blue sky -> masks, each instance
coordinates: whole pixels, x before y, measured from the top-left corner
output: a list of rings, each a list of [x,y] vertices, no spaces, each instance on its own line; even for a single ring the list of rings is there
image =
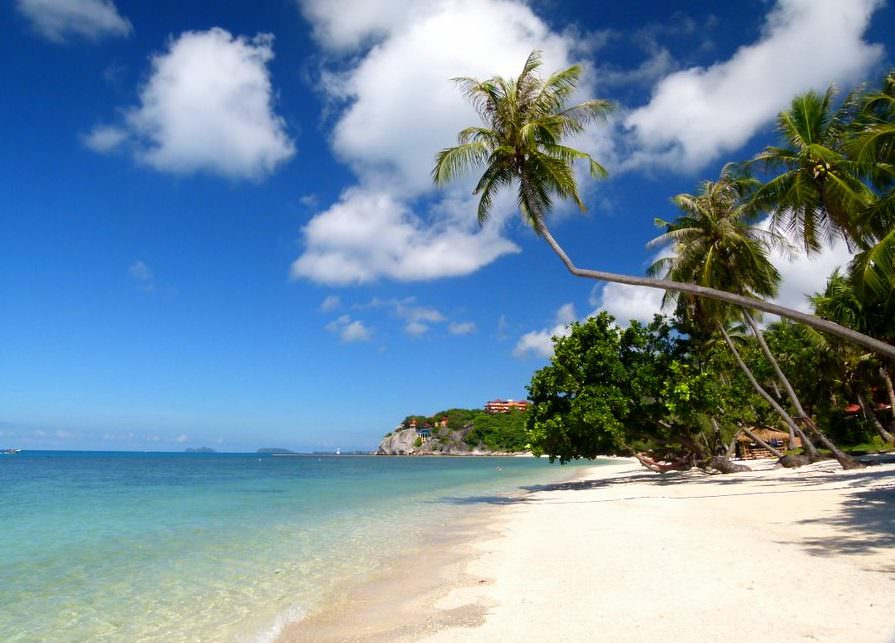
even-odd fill
[[[446,190],[433,190],[428,177],[435,151],[453,143],[456,130],[477,120],[447,78],[516,73],[532,48],[543,49],[547,70],[578,62],[586,68],[580,95],[608,97],[619,104],[614,118],[574,142],[609,165],[612,177],[598,184],[585,181],[586,216],[561,207],[553,219],[554,233],[580,266],[640,274],[652,255],[643,246],[655,233],[653,218],[675,216],[667,200],[773,140],[773,117],[797,92],[878,79],[892,64],[893,8],[875,0],[585,3],[508,0],[337,1],[305,0],[253,3],[146,3],[104,0],[19,0],[4,5],[0,29],[2,228],[0,242],[0,447],[177,450],[202,444],[229,451],[279,445],[298,449],[370,448],[406,414],[474,406],[494,397],[522,398],[531,372],[547,360],[550,333],[602,306],[623,319],[650,317],[661,294],[576,281],[515,217],[511,195],[498,203],[488,227],[476,227],[469,178]],[[797,307],[848,254],[838,245],[819,257],[780,264],[785,279],[779,300]]]

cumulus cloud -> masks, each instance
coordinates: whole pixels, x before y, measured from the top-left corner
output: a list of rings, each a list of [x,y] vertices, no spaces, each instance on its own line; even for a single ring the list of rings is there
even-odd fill
[[[106,37],[128,37],[133,29],[131,23],[119,13],[115,4],[110,0],[17,0],[17,8],[31,23],[34,29],[45,38],[54,42],[63,42],[72,37],[79,37],[94,41]]]
[[[407,334],[411,336],[419,336],[426,333],[429,329],[428,325],[422,322],[418,321],[410,321],[405,324],[404,329]]]
[[[148,264],[141,260],[138,260],[131,264],[128,270],[129,275],[141,289],[148,292],[154,290],[155,284],[154,274]]]
[[[175,441],[179,443],[184,443],[188,440],[188,436],[184,434],[181,434],[175,438]]]
[[[404,281],[415,281],[470,274],[502,255],[520,251],[515,244],[501,237],[497,223],[487,225],[480,230],[475,229],[474,217],[469,213],[469,221],[463,223],[452,220],[451,213],[436,214],[428,221],[414,213],[406,203],[387,191],[353,188],[346,191],[339,202],[312,218],[304,229],[306,251],[291,265],[292,278],[304,278],[331,285],[345,285],[367,283],[383,277]]]
[[[340,297],[336,295],[329,295],[322,301],[319,308],[321,312],[331,312],[338,309],[342,306],[342,302]]]
[[[873,12],[882,4],[882,0],[779,0],[766,18],[759,41],[738,49],[731,58],[708,67],[693,67],[670,74],[658,83],[648,104],[632,111],[623,123],[635,136],[637,149],[627,165],[657,164],[689,170],[698,169],[724,153],[736,150],[787,106],[794,94],[811,89],[822,90],[831,82],[848,83],[859,80],[884,52],[882,46],[866,43],[863,38]]]
[[[519,248],[501,236],[502,223],[514,212],[511,198],[496,207],[494,220],[480,232],[475,226],[473,199],[456,197],[465,190],[438,194],[435,207],[423,207],[420,202],[432,192],[430,172],[435,151],[455,143],[457,131],[479,120],[449,78],[461,75],[487,77],[494,74],[515,75],[532,48],[542,49],[548,71],[571,63],[582,42],[572,35],[555,33],[522,2],[502,0],[426,0],[410,5],[382,0],[360,4],[342,1],[304,0],[299,5],[313,27],[315,36],[330,52],[332,65],[322,76],[321,89],[327,98],[341,108],[332,134],[332,150],[357,174],[359,184],[346,190],[336,204],[316,214],[304,229],[304,251],[292,266],[292,277],[339,285],[364,283],[382,278],[409,281],[466,275]]]
[[[151,57],[151,74],[139,93],[139,105],[126,110],[122,126],[99,125],[85,137],[85,143],[96,151],[109,151],[132,137],[132,151],[136,159],[160,171],[181,174],[202,172],[234,179],[258,179],[270,174],[281,164],[293,156],[296,148],[287,134],[284,120],[274,112],[275,95],[267,65],[273,57],[273,35],[261,33],[253,38],[234,36],[219,27],[206,31],[185,32],[171,42],[166,51]]]
[[[129,137],[127,130],[118,126],[99,125],[82,137],[83,144],[97,153],[107,153],[121,146]]]
[[[476,324],[473,322],[451,322],[448,326],[448,331],[454,335],[468,335],[474,333],[476,330]]]
[[[372,336],[372,330],[366,326],[361,320],[352,319],[350,315],[344,314],[324,327],[328,331],[338,334],[342,343],[348,343],[365,342],[370,340]]]
[[[590,302],[597,311],[604,310],[614,316],[618,324],[625,326],[632,320],[648,323],[653,319],[654,315],[660,313],[664,294],[664,290],[615,283],[597,284],[592,291]]]
[[[518,358],[532,357],[544,357],[548,358],[553,355],[553,337],[564,337],[570,334],[570,324],[577,319],[574,303],[567,303],[560,307],[555,314],[552,327],[527,333],[520,337],[513,351],[513,355]]]
[[[299,2],[302,12],[312,25],[315,38],[326,48],[334,50],[351,50],[370,40],[385,36],[399,24],[407,21],[412,14],[435,4],[434,0],[417,0],[413,3],[405,3],[392,0],[369,0],[359,3],[354,0],[304,0]]]
[[[807,297],[825,288],[827,279],[836,268],[845,268],[854,256],[843,240],[837,238],[832,245],[825,247],[821,252],[807,256],[801,253],[794,257],[788,257],[777,251],[772,253],[772,260],[782,277],[778,294],[773,302],[804,312],[810,312],[810,306]]]

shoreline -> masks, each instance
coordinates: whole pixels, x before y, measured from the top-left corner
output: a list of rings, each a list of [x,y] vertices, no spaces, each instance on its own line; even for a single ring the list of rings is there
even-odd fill
[[[486,611],[477,607],[470,609],[440,609],[435,606],[452,588],[478,585],[488,581],[465,571],[469,564],[479,556],[478,544],[484,539],[500,538],[500,530],[508,517],[502,510],[529,494],[520,487],[515,493],[503,496],[475,497],[470,499],[469,509],[463,517],[449,524],[442,524],[440,532],[433,530],[427,535],[425,544],[420,543],[398,556],[390,556],[381,569],[359,583],[345,584],[340,595],[329,597],[330,602],[304,615],[303,619],[286,624],[274,640],[278,643],[363,641],[369,643],[418,640],[420,636],[453,627],[467,627],[483,623]],[[584,472],[580,469],[570,469],[550,484],[566,484],[577,480]],[[586,470],[602,468],[608,465],[591,465]]]
[[[895,632],[890,616],[895,606],[895,462],[844,473],[828,461],[793,470],[771,468],[774,461],[749,461],[755,471],[718,477],[691,472],[659,476],[624,458],[608,464],[580,469],[566,482],[542,485],[513,498],[471,500],[476,509],[439,541],[410,553],[361,586],[348,588],[342,598],[283,630],[280,641],[426,641],[430,643],[508,640],[594,640],[643,642],[658,640],[773,642],[783,640],[888,643]]]

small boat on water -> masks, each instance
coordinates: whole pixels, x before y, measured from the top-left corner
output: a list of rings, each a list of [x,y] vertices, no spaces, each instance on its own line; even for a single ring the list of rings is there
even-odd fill
[[[17,454],[22,450],[14,448],[10,448],[0,451],[0,454],[7,455],[13,455]]]

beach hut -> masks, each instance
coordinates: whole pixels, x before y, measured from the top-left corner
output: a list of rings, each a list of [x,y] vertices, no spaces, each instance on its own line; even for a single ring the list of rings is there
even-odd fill
[[[796,437],[794,443],[790,445],[789,433],[766,427],[751,427],[750,431],[767,444],[781,451],[802,447],[800,438]],[[760,445],[744,432],[740,431],[737,437],[736,451],[739,458],[744,459],[767,458],[774,457],[774,454]]]

